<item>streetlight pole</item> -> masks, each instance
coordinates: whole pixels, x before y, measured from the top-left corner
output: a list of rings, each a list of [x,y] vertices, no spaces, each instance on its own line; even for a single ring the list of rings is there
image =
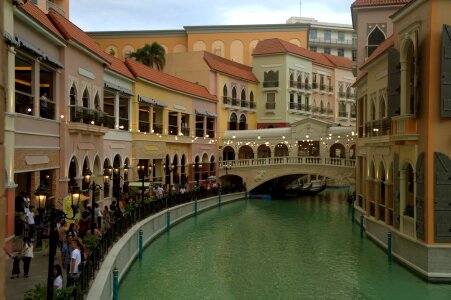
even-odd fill
[[[47,300],[53,300],[54,280],[53,270],[54,268],[54,258],[56,254],[56,250],[58,239],[58,233],[56,227],[57,216],[55,208],[53,204],[49,209],[48,215],[50,232],[49,230],[49,256],[48,265],[47,288]],[[65,213],[63,216],[64,219],[73,220],[77,212],[79,203],[80,195],[80,189],[78,186],[74,186],[71,191],[71,198],[72,200],[71,205],[73,213],[73,216],[69,218]],[[36,199],[46,207],[47,194],[48,194],[47,188],[44,186],[39,186],[35,193]],[[44,220],[44,213],[42,217],[42,223]]]

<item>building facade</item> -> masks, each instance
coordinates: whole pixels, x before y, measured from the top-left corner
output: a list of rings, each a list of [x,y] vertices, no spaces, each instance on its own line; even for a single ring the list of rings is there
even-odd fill
[[[379,44],[360,66],[360,75],[357,81],[358,129],[356,186],[357,197],[355,207],[363,214],[367,234],[386,248],[387,232],[393,233],[394,256],[425,278],[432,281],[451,281],[451,269],[447,262],[451,254],[449,247],[451,223],[449,204],[449,190],[450,148],[447,142],[451,136],[446,129],[450,126],[448,110],[449,84],[446,73],[450,68],[448,50],[450,43],[450,27],[451,19],[447,13],[451,8],[449,1],[436,1],[410,0],[395,12],[390,11],[401,1],[386,1],[384,5],[390,13],[390,19],[367,18],[367,14],[385,15],[378,13],[385,8],[378,5],[373,9],[370,1],[356,1],[353,5],[353,16],[357,32],[361,32],[358,27],[369,28],[366,22],[370,19],[393,30],[393,34]],[[369,46],[360,43],[359,53],[363,53]],[[363,39],[369,38],[365,33]]]

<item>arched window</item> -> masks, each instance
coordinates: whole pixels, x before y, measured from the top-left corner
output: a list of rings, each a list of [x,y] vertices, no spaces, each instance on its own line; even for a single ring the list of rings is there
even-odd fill
[[[234,113],[233,112],[230,116],[229,121],[229,130],[236,130],[237,128],[237,115]]]
[[[241,94],[241,107],[245,107],[247,106],[246,103],[247,105],[246,100],[246,90],[244,89],[242,89]]]
[[[279,71],[275,71],[271,70],[272,71],[266,72],[264,74],[264,80],[263,87],[278,87],[278,77]]]
[[[237,92],[235,85],[233,88],[232,86],[232,105],[236,106],[238,105]]]
[[[381,95],[379,99],[379,119],[382,119],[386,117],[386,109],[385,100],[383,96]]]
[[[246,117],[243,113],[240,117],[239,124],[239,130],[245,130],[247,129],[246,118]]]
[[[303,88],[302,83],[302,76],[300,73],[297,78],[297,87],[298,89]]]
[[[223,96],[226,97],[227,97],[228,93],[227,87],[228,86],[224,85],[223,90]]]
[[[376,106],[374,102],[375,101],[372,101],[371,106],[371,119],[372,121],[376,120]]]
[[[294,74],[292,73],[290,73],[290,87],[295,87],[295,83],[296,84],[294,80]]]
[[[368,37],[367,44],[367,57],[371,55],[373,52],[385,39],[386,38],[384,33],[380,30],[378,26],[375,26],[375,27],[369,35]]]
[[[251,109],[255,109],[254,96],[254,94],[252,90],[250,93],[250,99],[249,108]]]

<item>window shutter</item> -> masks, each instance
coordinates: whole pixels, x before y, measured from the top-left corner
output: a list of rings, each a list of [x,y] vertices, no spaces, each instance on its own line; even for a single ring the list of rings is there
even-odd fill
[[[392,47],[388,49],[388,85],[387,89],[388,107],[388,113],[390,117],[396,116],[400,115],[400,58],[398,50]]]
[[[435,242],[442,242],[447,243],[451,242],[451,197],[449,197],[451,190],[451,161],[449,157],[443,153],[435,152],[434,155],[434,209],[435,214],[434,218],[435,224]]]
[[[441,70],[441,117],[451,117],[451,25],[443,25],[442,40],[442,59]]]
[[[414,62],[414,102],[413,113],[417,118],[420,110],[420,88],[419,90],[420,84],[420,47],[418,39],[418,32],[415,32],[416,47],[415,51]]]
[[[394,172],[393,176],[394,180],[393,193],[393,201],[394,199],[393,208],[393,215],[394,213],[393,219],[394,217],[393,223],[395,228],[398,229],[400,228],[400,190],[399,188],[400,184],[399,163],[399,155],[395,152],[393,159]]]
[[[424,152],[419,155],[417,160],[416,167],[416,177],[417,175],[416,182],[416,234],[417,238],[423,240],[425,239],[424,232],[424,156]]]

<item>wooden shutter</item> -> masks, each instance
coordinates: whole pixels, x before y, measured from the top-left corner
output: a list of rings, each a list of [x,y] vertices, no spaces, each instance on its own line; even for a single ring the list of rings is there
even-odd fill
[[[443,153],[435,152],[434,155],[434,208],[435,218],[434,216],[435,224],[435,242],[443,242],[447,243],[451,242],[451,196],[450,198],[451,190],[451,161],[449,157]]]
[[[451,117],[451,25],[443,25],[442,40],[442,46],[441,69],[441,117]]]
[[[424,182],[424,152],[419,155],[417,160],[416,167],[416,177],[417,175],[416,182],[416,235],[418,239],[424,240]]]
[[[388,113],[390,117],[396,116],[400,115],[400,58],[399,51],[392,47],[387,50],[388,60],[388,84],[387,88],[388,108]]]
[[[399,163],[399,155],[395,152],[393,159],[393,168],[394,172],[393,177],[394,181],[393,186],[393,215],[394,213],[393,219],[394,217],[393,223],[395,228],[398,229],[400,228],[400,184]]]

